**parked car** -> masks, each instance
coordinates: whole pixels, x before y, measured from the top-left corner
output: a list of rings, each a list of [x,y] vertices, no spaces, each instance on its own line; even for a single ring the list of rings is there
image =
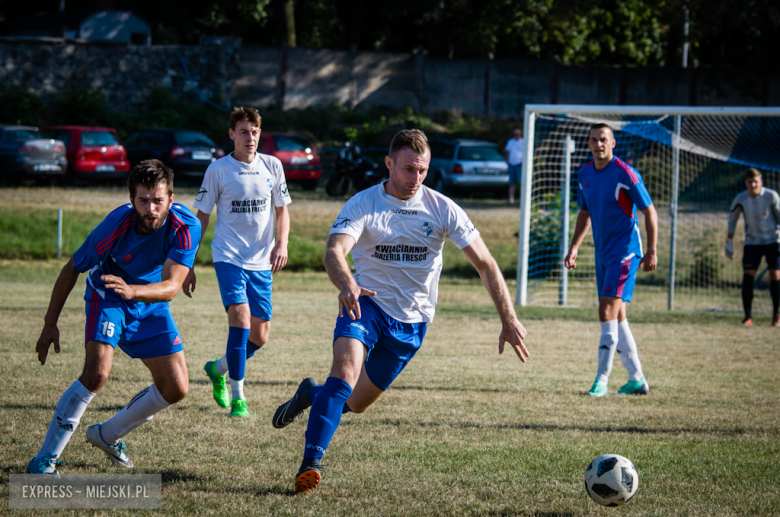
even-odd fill
[[[49,176],[61,177],[65,174],[67,163],[64,143],[55,139],[47,138],[39,132],[36,127],[13,125],[0,125],[0,180],[11,179],[38,178]]]
[[[102,127],[68,126],[53,126],[40,129],[43,135],[63,142],[65,146],[68,165],[67,170],[67,178],[72,181],[78,179],[118,179],[125,178],[130,168],[127,153],[119,137],[114,129]]]
[[[279,158],[282,163],[287,183],[299,183],[304,190],[315,190],[322,174],[322,167],[319,156],[313,143],[307,138],[299,135],[264,131],[261,135],[258,151],[263,154],[271,155]],[[229,140],[222,146],[229,152],[233,152],[233,142]]]
[[[443,140],[438,139],[430,141],[432,158],[425,184],[440,192],[445,192],[451,189],[461,188],[482,189],[502,189],[508,186],[508,166],[501,151],[496,144],[486,141],[463,139]]]
[[[172,169],[176,177],[182,178],[201,179],[209,165],[215,160],[224,156],[224,151],[205,135],[196,131],[175,129],[156,129],[138,131],[129,135],[125,141],[126,148],[131,167],[143,160],[156,158],[160,160]]]

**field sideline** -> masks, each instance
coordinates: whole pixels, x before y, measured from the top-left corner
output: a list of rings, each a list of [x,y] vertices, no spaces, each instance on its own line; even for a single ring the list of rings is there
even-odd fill
[[[519,316],[528,329],[531,360],[523,366],[511,351],[499,357],[496,352],[499,323],[489,299],[477,280],[446,280],[442,282],[439,309],[422,349],[384,397],[364,415],[346,415],[325,459],[329,467],[313,496],[292,496],[293,478],[301,457],[305,418],[280,431],[272,428],[269,421],[275,407],[288,398],[303,375],[325,380],[330,363],[330,343],[336,308],[336,292],[323,273],[282,273],[276,277],[272,341],[247,364],[247,398],[252,417],[236,422],[214,403],[202,365],[224,350],[227,326],[212,268],[198,268],[200,282],[193,301],[180,294],[171,305],[184,339],[191,380],[189,397],[126,437],[135,473],[163,473],[163,514],[394,515],[771,515],[780,514],[780,388],[778,382],[780,334],[759,316],[756,328],[741,328],[738,314],[628,311],[652,392],[647,398],[614,396],[626,373],[616,358],[608,398],[595,400],[584,396],[594,377],[599,328],[593,309],[526,309]],[[34,347],[51,290],[62,261],[0,263],[0,349],[6,361],[0,381],[0,448],[3,452],[0,479],[0,514],[8,513],[8,474],[20,473],[39,448],[59,395],[80,373],[83,360],[83,274],[61,317],[63,351],[42,367],[36,362]],[[151,382],[144,365],[118,352],[109,382],[88,409],[63,456],[62,473],[117,473],[121,471],[83,441],[87,426],[108,418]],[[601,508],[587,498],[583,484],[584,469],[595,456],[611,451],[632,459],[641,475],[638,495],[621,510]]]

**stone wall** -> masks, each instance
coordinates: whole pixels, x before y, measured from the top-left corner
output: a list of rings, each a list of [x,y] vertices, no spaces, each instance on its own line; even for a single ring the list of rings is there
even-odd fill
[[[207,97],[220,99],[225,106],[232,105],[231,87],[241,74],[239,55],[240,40],[236,38],[207,38],[198,46],[137,46],[133,45],[74,41],[51,38],[42,41],[5,39],[0,39],[0,81],[8,85],[23,86],[46,100],[70,85],[97,89],[102,92],[111,108],[124,111],[133,109],[144,103],[153,89],[160,86],[170,88],[180,97],[197,88]],[[182,57],[195,84],[188,80]]]
[[[35,41],[0,38],[0,82],[23,86],[46,100],[71,84],[101,90],[112,109],[132,110],[145,102],[154,87],[168,87],[181,98],[199,102],[193,93],[196,87],[206,97],[219,99],[222,106],[247,105],[262,108],[274,103],[286,109],[339,104],[352,108],[384,105],[399,108],[410,106],[424,112],[456,109],[468,114],[498,117],[521,117],[526,103],[734,106],[768,106],[780,104],[780,73],[772,70],[643,68],[623,67],[562,67],[553,61],[493,60],[452,60],[430,59],[423,55],[242,46],[237,38],[206,38],[199,46],[137,46],[53,39]],[[193,81],[187,79],[183,58]]]

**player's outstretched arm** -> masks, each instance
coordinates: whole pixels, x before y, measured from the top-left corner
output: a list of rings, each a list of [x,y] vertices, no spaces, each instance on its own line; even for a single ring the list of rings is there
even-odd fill
[[[340,290],[339,297],[339,315],[342,316],[344,308],[352,320],[361,318],[361,313],[359,301],[359,296],[374,296],[377,292],[360,287],[352,275],[346,258],[355,243],[354,238],[345,234],[331,234],[328,240],[324,264],[329,277],[333,284]]]
[[[658,226],[657,217],[657,213],[653,204],[642,210],[645,217],[645,222],[647,237],[647,250],[640,262],[640,265],[646,273],[655,270],[657,266],[657,230]]]
[[[129,285],[120,277],[112,275],[102,275],[101,279],[107,288],[112,290],[126,300],[133,300],[148,303],[173,301],[191,269],[171,259],[167,259],[163,266],[160,282],[144,285]]]
[[[288,259],[288,247],[290,224],[290,220],[289,211],[286,205],[285,206],[275,207],[276,219],[276,244],[272,250],[270,258],[272,269],[272,273],[276,273],[285,267]]]
[[[44,326],[36,345],[36,350],[40,364],[45,364],[49,349],[53,342],[55,353],[60,353],[59,334],[57,322],[65,303],[79,276],[79,272],[74,269],[75,261],[71,258],[62,269],[53,289],[48,309],[44,319]]]
[[[498,266],[481,237],[477,237],[474,241],[463,249],[466,256],[478,272],[498,311],[502,324],[502,330],[499,337],[499,354],[504,352],[504,344],[508,342],[512,347],[522,362],[526,362],[529,353],[523,341],[527,335],[527,331],[517,318],[506,284]]]
[[[194,265],[197,259],[197,254],[200,251],[202,242],[209,224],[210,215],[199,210],[196,217],[197,217],[201,224],[201,236],[195,258],[193,261],[193,268],[188,273],[182,285],[182,290],[186,296],[192,298],[192,293],[194,293],[196,286],[196,275],[194,271]]]
[[[564,262],[566,269],[572,269],[576,268],[576,260],[578,253],[578,249],[587,233],[591,223],[589,214],[590,213],[584,210],[580,210],[577,219],[571,245]]]

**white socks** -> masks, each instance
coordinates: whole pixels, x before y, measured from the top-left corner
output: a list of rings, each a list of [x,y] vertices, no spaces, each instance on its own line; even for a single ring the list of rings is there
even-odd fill
[[[36,457],[60,457],[65,447],[76,428],[89,403],[94,398],[95,394],[86,389],[77,379],[63,394],[59,400],[42,446]]]
[[[617,351],[623,364],[627,371],[629,381],[639,381],[643,376],[642,368],[638,355],[636,343],[628,323],[627,319],[618,324],[618,336]]]
[[[618,322],[616,318],[615,320],[601,322],[601,333],[598,354],[598,367],[596,380],[607,381],[612,369],[614,355],[618,341]]]
[[[101,425],[101,435],[105,442],[111,444],[117,443],[119,439],[143,424],[151,420],[155,414],[171,405],[163,398],[155,384],[152,385],[138,393],[126,406],[110,419]]]
[[[239,380],[235,380],[231,378],[229,378],[231,389],[232,396],[232,400],[239,399],[245,399],[243,389],[244,379]]]
[[[226,375],[229,369],[227,357],[227,353],[220,358],[220,359],[215,362],[215,368],[216,372],[220,375]]]

